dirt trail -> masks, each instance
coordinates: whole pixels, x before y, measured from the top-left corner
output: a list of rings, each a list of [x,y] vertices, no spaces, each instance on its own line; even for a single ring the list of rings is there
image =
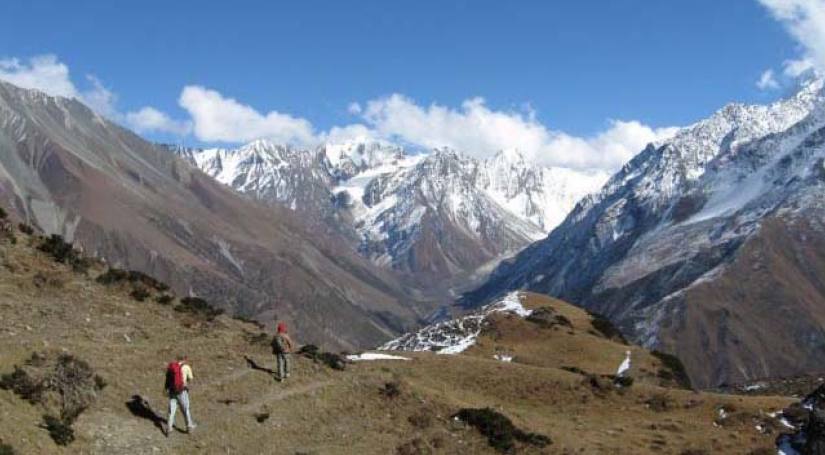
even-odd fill
[[[307,394],[323,388],[332,385],[333,381],[328,380],[326,381],[315,381],[292,388],[283,390],[274,390],[269,393],[254,401],[235,410],[234,414],[250,413],[258,410],[261,406],[286,399],[293,396]]]
[[[257,371],[247,366],[243,366],[232,372],[205,382],[193,390],[193,413],[198,426],[191,435],[185,435],[174,429],[170,438],[166,439],[151,422],[135,417],[116,416],[109,413],[95,415],[90,436],[94,438],[97,453],[123,454],[178,453],[200,449],[201,439],[211,431],[226,427],[229,422],[245,419],[251,419],[252,415],[279,401],[294,397],[311,393],[334,384],[333,380],[316,380],[304,383],[299,381],[310,378],[298,377],[289,382],[278,383],[273,380],[267,388],[267,381],[254,380],[254,374],[266,375],[266,372]],[[216,389],[233,384],[243,391],[243,400],[238,403],[226,405],[217,405]],[[165,419],[167,410],[164,400],[155,404],[157,413]],[[176,428],[184,424],[183,416],[179,413],[176,420]],[[262,395],[254,395],[255,388],[265,386]]]
[[[247,367],[239,367],[238,369],[226,375],[210,380],[204,382],[197,387],[198,390],[207,390],[230,383],[243,378],[254,372],[253,370]]]

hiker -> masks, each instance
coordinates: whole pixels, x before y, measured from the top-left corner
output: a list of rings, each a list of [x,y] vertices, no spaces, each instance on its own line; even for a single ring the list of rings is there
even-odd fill
[[[167,438],[173,428],[178,405],[180,406],[186,420],[187,432],[191,432],[196,426],[191,415],[189,395],[189,385],[193,379],[193,375],[191,367],[188,362],[188,357],[184,355],[179,355],[176,360],[169,363],[167,369],[165,389],[169,397],[169,414],[164,432]]]
[[[277,325],[277,333],[273,339],[272,343],[273,353],[276,357],[277,363],[277,372],[278,376],[276,379],[280,382],[289,377],[290,373],[290,354],[293,350],[294,343],[287,332],[287,325],[283,322],[279,322]]]

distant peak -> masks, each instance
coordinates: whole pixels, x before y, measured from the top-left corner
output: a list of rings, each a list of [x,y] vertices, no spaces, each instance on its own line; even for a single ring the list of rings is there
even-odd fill
[[[430,156],[437,160],[459,160],[467,157],[465,154],[449,147],[446,146],[442,147],[433,148]]]
[[[825,83],[825,78],[817,76],[804,81],[800,85],[799,94],[806,93],[813,93],[818,92],[822,90]]]
[[[507,149],[503,149],[496,153],[496,155],[492,158],[497,161],[502,161],[510,163],[522,163],[525,161],[524,156],[517,148],[509,148]]]
[[[243,149],[253,149],[258,150],[271,149],[279,147],[284,147],[268,139],[263,138],[259,138],[252,141],[240,148]]]

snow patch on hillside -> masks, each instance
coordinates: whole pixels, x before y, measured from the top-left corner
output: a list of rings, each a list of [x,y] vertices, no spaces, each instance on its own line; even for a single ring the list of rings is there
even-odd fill
[[[462,353],[475,344],[478,336],[484,326],[485,319],[495,313],[509,313],[523,318],[529,316],[533,311],[525,308],[521,302],[523,295],[518,292],[511,292],[499,301],[484,307],[474,313],[450,320],[437,323],[423,328],[416,332],[410,333],[389,342],[380,347],[379,350],[392,351],[434,351],[439,354],[445,354],[449,355]]]
[[[400,356],[380,353],[366,352],[361,354],[355,355],[347,355],[346,359],[353,362],[362,361],[390,360],[399,360],[406,361],[410,360],[409,358]]]

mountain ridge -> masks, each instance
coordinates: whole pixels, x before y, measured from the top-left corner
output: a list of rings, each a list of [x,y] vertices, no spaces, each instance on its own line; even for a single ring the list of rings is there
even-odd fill
[[[503,150],[489,159],[479,160],[449,149],[435,149],[428,153],[408,153],[403,147],[384,141],[353,141],[329,143],[314,149],[295,149],[265,141],[258,141],[233,149],[171,149],[222,183],[269,204],[281,204],[342,231],[350,238],[355,238],[354,247],[377,265],[399,271],[420,287],[429,288],[434,279],[446,279],[439,295],[453,295],[455,288],[466,289],[483,276],[492,263],[515,253],[532,241],[542,238],[550,226],[561,221],[577,199],[601,183],[602,176],[584,174],[559,168],[545,168],[529,164],[517,150]],[[300,199],[295,196],[309,193],[313,197]]]
[[[401,331],[428,311],[431,304],[413,295],[392,275],[373,266],[342,244],[346,243],[336,231],[318,233],[288,209],[264,205],[235,193],[165,150],[104,119],[76,100],[54,97],[0,82],[0,199],[9,212],[50,234],[57,234],[121,268],[140,270],[176,284],[180,293],[206,296],[220,307],[245,316],[269,319],[276,314],[325,342],[341,346],[372,345]]]
[[[820,80],[803,87],[797,95],[769,106],[728,105],[709,118],[680,131],[674,138],[657,147],[650,145],[610,179],[601,191],[582,200],[563,223],[544,240],[530,246],[511,261],[502,265],[485,285],[463,297],[463,305],[472,305],[512,289],[527,289],[560,297],[611,317],[630,337],[648,346],[669,350],[684,358],[694,381],[703,386],[747,380],[764,373],[764,365],[776,363],[767,373],[786,364],[786,354],[775,348],[755,349],[760,337],[748,336],[741,330],[759,331],[762,316],[748,315],[746,303],[728,295],[697,305],[708,308],[721,303],[731,315],[736,315],[737,327],[712,323],[704,316],[692,321],[685,312],[694,289],[711,286],[725,276],[725,267],[739,259],[743,245],[758,237],[764,219],[788,223],[791,214],[815,220],[820,212],[816,201],[823,188],[817,170],[821,165],[820,131],[825,103]],[[712,361],[702,360],[713,337],[734,337],[711,355]],[[699,338],[681,341],[672,333],[678,329],[681,335],[694,330]],[[797,368],[810,369],[812,365],[800,360],[806,356],[797,352]],[[787,322],[788,330],[803,321]],[[803,319],[813,317],[816,311],[811,309]],[[786,305],[798,305],[795,296]]]

